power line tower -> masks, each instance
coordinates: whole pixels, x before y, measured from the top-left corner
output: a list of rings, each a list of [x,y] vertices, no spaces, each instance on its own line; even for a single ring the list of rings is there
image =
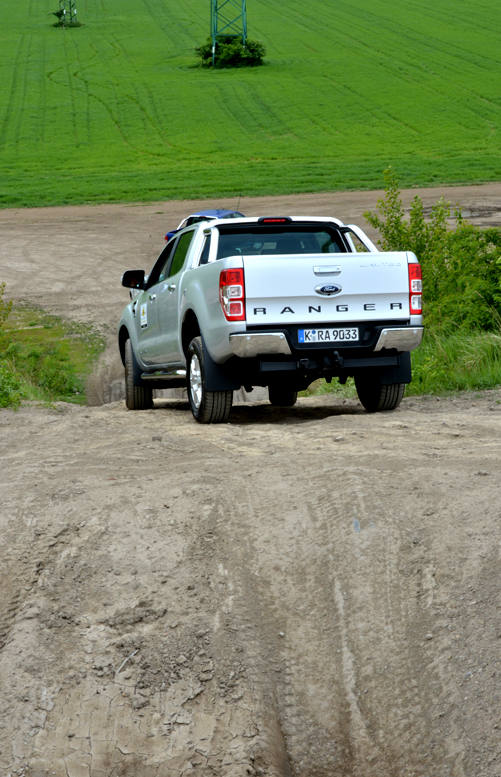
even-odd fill
[[[77,21],[77,13],[75,3],[76,0],[66,0],[67,6],[67,13],[69,16],[69,22],[72,23]]]
[[[216,44],[218,40],[232,38],[241,38],[244,47],[247,35],[246,6],[246,0],[211,0],[211,21],[212,55],[213,64],[214,66]]]
[[[63,25],[77,22],[77,13],[75,5],[76,0],[59,0],[59,9],[55,12],[51,12],[52,14],[57,16],[59,20]]]

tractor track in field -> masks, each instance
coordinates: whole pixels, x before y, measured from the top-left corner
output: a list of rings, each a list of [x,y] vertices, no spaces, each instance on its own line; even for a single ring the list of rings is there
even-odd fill
[[[409,398],[395,412],[368,415],[358,402],[331,395],[301,399],[293,409],[277,409],[263,401],[237,403],[227,424],[203,427],[195,423],[184,399],[156,399],[154,409],[132,414],[118,401],[97,406],[121,375],[111,331],[128,296],[118,282],[123,269],[151,265],[167,228],[202,204],[187,203],[0,211],[0,278],[7,281],[7,296],[32,301],[68,318],[110,326],[110,345],[95,377],[94,407],[25,405],[18,411],[0,410],[1,493],[0,528],[0,775],[8,777],[429,777],[501,777],[500,697],[501,389],[447,398]],[[240,209],[248,214],[325,214],[363,225],[362,211],[375,208],[378,192],[242,199]],[[501,185],[403,192],[406,208],[419,192],[427,209],[442,194],[482,224],[501,224]]]

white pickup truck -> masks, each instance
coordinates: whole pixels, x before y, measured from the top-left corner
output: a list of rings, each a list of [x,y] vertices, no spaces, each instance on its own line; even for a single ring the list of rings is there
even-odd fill
[[[193,415],[200,423],[224,422],[231,411],[233,391],[243,386],[250,392],[254,386],[268,386],[270,403],[287,407],[296,403],[297,393],[319,378],[345,380],[353,376],[359,397],[368,412],[396,409],[411,378],[410,353],[422,340],[421,269],[415,255],[409,252],[381,253],[356,225],[345,225],[335,218],[263,217],[205,221],[181,230],[165,247],[147,277],[143,269],[125,272],[121,284],[138,292],[124,310],[119,326],[119,347],[126,374],[126,406],[133,411],[152,407],[152,389],[186,386]]]

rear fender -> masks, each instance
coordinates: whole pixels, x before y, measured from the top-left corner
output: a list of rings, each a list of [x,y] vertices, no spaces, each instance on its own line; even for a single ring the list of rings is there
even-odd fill
[[[231,373],[225,364],[219,364],[214,362],[207,348],[204,337],[202,336],[203,351],[204,357],[205,387],[206,391],[220,391],[237,390],[241,388],[241,384]]]
[[[230,345],[229,334],[245,331],[245,322],[237,322],[227,321],[223,313],[219,298],[219,280],[221,271],[235,267],[242,267],[242,259],[238,257],[230,257],[189,270],[183,276],[181,287],[181,320],[185,320],[189,314],[190,309],[194,312],[200,330],[204,336],[204,352],[210,354],[212,359],[218,363],[222,363],[234,355]]]
[[[125,343],[127,339],[131,340],[132,349],[135,355],[136,360],[137,362],[138,346],[135,323],[132,311],[132,306],[135,302],[131,302],[125,309],[122,314],[118,329],[118,343],[122,362],[124,365],[125,357]]]

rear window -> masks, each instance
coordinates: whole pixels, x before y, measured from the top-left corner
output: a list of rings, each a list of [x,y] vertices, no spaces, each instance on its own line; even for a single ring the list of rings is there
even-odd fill
[[[347,251],[340,233],[336,229],[322,225],[307,227],[293,227],[289,225],[284,228],[269,228],[258,225],[254,226],[245,225],[245,229],[231,228],[220,229],[217,259],[238,255],[266,255],[328,253],[343,253]]]

